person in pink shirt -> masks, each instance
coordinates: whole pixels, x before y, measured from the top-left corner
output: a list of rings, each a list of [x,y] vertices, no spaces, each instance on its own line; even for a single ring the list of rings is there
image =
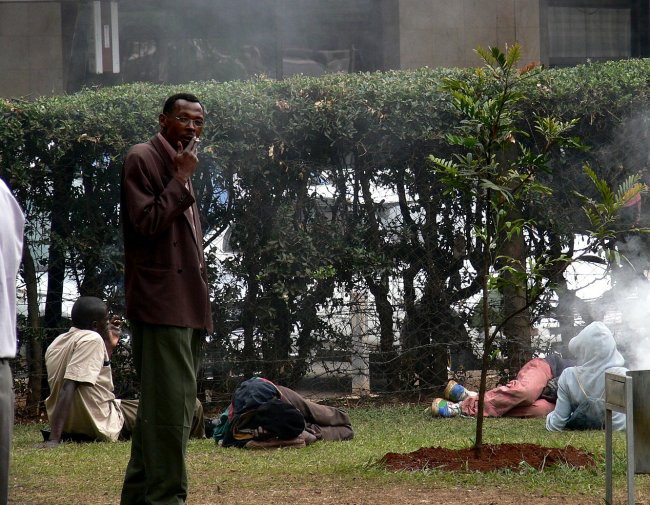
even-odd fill
[[[564,359],[558,354],[551,354],[544,358],[534,358],[526,363],[519,372],[516,378],[505,385],[499,386],[486,392],[484,402],[484,415],[491,417],[546,417],[555,407],[553,396],[543,394],[549,382],[553,383],[565,368],[574,364],[574,360]],[[445,398],[436,398],[432,403],[430,410],[431,415],[435,417],[476,416],[478,409],[478,393],[469,390],[452,380],[447,384],[444,394]]]

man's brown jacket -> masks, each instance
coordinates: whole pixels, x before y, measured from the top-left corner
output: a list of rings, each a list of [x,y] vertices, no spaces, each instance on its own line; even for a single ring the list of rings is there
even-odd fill
[[[187,187],[174,177],[173,163],[159,138],[153,137],[149,142],[135,145],[129,150],[122,170],[121,187],[121,217],[124,237],[125,267],[126,315],[128,319],[152,324],[185,327],[212,331],[212,322],[199,216],[191,184]]]

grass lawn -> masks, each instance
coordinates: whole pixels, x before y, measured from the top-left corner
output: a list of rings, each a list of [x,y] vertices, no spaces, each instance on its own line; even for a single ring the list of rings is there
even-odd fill
[[[530,442],[552,447],[571,445],[593,452],[600,459],[596,469],[575,469],[562,466],[540,472],[524,466],[519,472],[507,471],[487,473],[447,473],[440,471],[401,473],[386,472],[375,463],[387,452],[408,452],[423,447],[441,446],[458,448],[470,445],[474,435],[475,423],[474,419],[432,419],[422,414],[423,405],[354,408],[350,410],[356,437],[353,441],[338,443],[319,442],[306,448],[257,451],[217,448],[211,439],[190,441],[187,458],[190,482],[189,504],[307,504],[334,503],[338,505],[450,503],[499,504],[604,504],[605,432],[580,432],[549,433],[544,429],[544,420],[486,419],[484,441],[488,444]],[[62,505],[117,504],[131,443],[66,444],[51,450],[38,449],[41,425],[16,425],[10,480],[10,505]],[[625,503],[625,439],[621,432],[614,437],[614,489],[617,503]],[[650,504],[650,476],[636,476],[637,505]]]

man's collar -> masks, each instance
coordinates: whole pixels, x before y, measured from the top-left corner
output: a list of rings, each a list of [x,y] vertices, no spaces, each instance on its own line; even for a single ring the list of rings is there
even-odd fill
[[[168,154],[171,160],[175,160],[174,159],[177,153],[176,151],[159,131],[156,135],[156,136],[160,141],[165,150]]]

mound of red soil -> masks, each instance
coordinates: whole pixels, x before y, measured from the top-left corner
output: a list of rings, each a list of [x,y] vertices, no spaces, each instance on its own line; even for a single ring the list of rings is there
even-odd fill
[[[435,469],[445,471],[477,471],[484,472],[503,469],[519,469],[524,463],[538,470],[542,470],[547,467],[556,464],[561,463],[580,468],[595,466],[596,462],[592,454],[571,446],[563,448],[549,448],[533,444],[522,443],[520,444],[504,444],[492,445],[484,444],[480,454],[472,448],[462,449],[450,449],[437,447],[431,448],[422,448],[410,453],[403,454],[393,453],[386,454],[380,461],[387,469],[395,471],[407,470],[412,471],[430,469]]]

